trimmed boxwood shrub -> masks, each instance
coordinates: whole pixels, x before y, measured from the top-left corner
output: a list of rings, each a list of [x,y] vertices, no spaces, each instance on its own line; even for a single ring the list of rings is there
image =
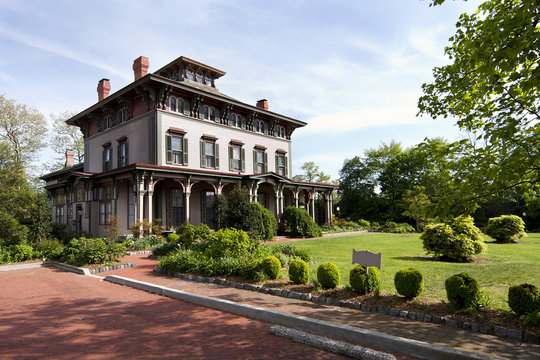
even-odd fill
[[[445,286],[449,302],[457,310],[470,308],[475,306],[479,296],[480,289],[477,281],[467,273],[461,273],[452,276],[445,281]]]
[[[254,228],[251,230],[252,234],[262,240],[271,241],[277,234],[277,221],[275,217],[271,214],[272,213],[258,202],[252,202],[250,205],[253,211],[253,215],[257,220],[255,223]]]
[[[180,238],[178,234],[172,233],[167,236],[166,241],[169,243],[178,243],[179,239]]]
[[[55,260],[59,259],[61,255],[63,250],[63,246],[58,240],[54,239],[48,239],[43,241],[39,245],[39,249],[41,253],[42,258],[48,260]]]
[[[314,222],[312,218],[306,210],[301,208],[291,206],[286,208],[283,214],[282,218],[285,223],[291,237],[301,237],[310,238],[315,237],[322,236],[322,231],[318,225]]]
[[[263,270],[268,277],[268,278],[273,280],[278,278],[280,274],[281,268],[281,263],[277,257],[273,256],[268,256],[262,260],[261,266]]]
[[[420,271],[414,268],[404,268],[399,271],[395,274],[394,281],[395,286],[396,290],[400,295],[404,296],[409,299],[417,297],[423,292],[424,286],[424,280],[423,276]]]
[[[512,286],[509,288],[508,295],[508,303],[510,308],[519,316],[524,315],[535,312],[540,310],[540,292],[536,286],[530,284],[524,283],[524,284]]]
[[[325,289],[332,289],[338,286],[340,282],[340,272],[337,266],[330,262],[325,262],[320,265],[317,270],[317,279],[322,287]]]
[[[380,285],[380,281],[379,272],[376,267],[369,267],[369,274],[367,274],[366,267],[362,265],[357,265],[351,269],[349,278],[351,286],[355,291],[362,293],[366,292],[370,293],[379,289]]]
[[[488,224],[486,228],[485,233],[496,240],[496,242],[503,243],[510,243],[515,242],[525,235],[525,225],[523,220],[519,216],[513,215],[501,215],[501,216],[489,219]]]
[[[423,247],[426,252],[440,258],[460,262],[469,261],[477,255],[484,252],[486,248],[479,229],[474,224],[472,217],[468,216],[460,216],[450,220],[446,223],[432,224],[426,226],[424,231],[420,237],[423,242]]]
[[[162,243],[157,245],[152,248],[152,254],[155,256],[164,256],[174,251],[179,249],[179,244],[172,242],[165,242],[167,243]]]
[[[310,274],[309,272],[309,268],[308,264],[304,261],[300,259],[295,259],[290,263],[289,268],[289,277],[292,282],[296,284],[304,284],[308,282]]]

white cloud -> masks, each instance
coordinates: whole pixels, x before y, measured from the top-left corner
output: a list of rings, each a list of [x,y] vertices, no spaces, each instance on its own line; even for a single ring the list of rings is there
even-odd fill
[[[336,134],[371,127],[378,127],[390,125],[416,124],[426,120],[415,116],[417,112],[416,102],[418,98],[418,93],[403,93],[399,94],[388,94],[387,103],[383,106],[359,108],[341,112],[325,114],[311,118],[307,120],[308,126],[299,130],[299,134],[317,133]]]
[[[86,55],[82,55],[68,48],[45,39],[41,39],[34,36],[30,37],[19,31],[5,28],[0,26],[0,34],[13,41],[44,51],[67,58],[86,65],[106,71],[110,74],[115,75],[129,81],[131,79],[131,75],[123,71],[120,71],[113,67],[96,59],[93,59]]]

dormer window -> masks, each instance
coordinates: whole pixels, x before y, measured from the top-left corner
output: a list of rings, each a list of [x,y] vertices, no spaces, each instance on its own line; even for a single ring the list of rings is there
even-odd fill
[[[120,108],[118,112],[118,119],[120,123],[127,121],[127,113],[125,109],[124,108]]]
[[[265,125],[266,125],[264,121],[260,120],[255,120],[254,125],[254,131],[256,132],[263,133],[264,135],[265,131]]]
[[[281,125],[277,125],[279,126],[276,126],[275,135],[276,137],[285,138],[285,127]]]

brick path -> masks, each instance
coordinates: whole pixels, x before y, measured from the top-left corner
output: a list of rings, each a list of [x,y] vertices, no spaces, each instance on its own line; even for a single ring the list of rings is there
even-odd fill
[[[198,294],[275,309],[309,317],[363,328],[388,334],[417,340],[439,345],[471,351],[492,354],[511,359],[540,359],[540,346],[502,339],[492,336],[430,323],[426,323],[375,313],[369,313],[356,310],[318,304],[296,299],[284,298],[256,292],[231,288],[213,284],[186,281],[175,278],[157,275],[151,271],[156,266],[157,261],[148,259],[144,254],[124,258],[128,261],[137,263],[136,267],[103,273],[103,276],[113,274],[166,286],[188,292]]]
[[[0,359],[154,359],[273,359],[280,358],[303,359],[341,359],[342,357],[289,341],[267,333],[270,324],[264,323],[109,283],[95,278],[63,272],[48,267],[0,272]],[[152,264],[141,258],[141,267],[137,274],[144,274],[151,271]]]

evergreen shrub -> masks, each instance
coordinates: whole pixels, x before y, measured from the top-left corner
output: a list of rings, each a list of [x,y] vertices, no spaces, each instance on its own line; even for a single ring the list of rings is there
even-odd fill
[[[457,310],[475,307],[480,293],[479,285],[477,281],[467,273],[461,273],[452,276],[445,281],[445,286],[447,294],[447,297],[451,305]]]
[[[368,274],[366,266],[361,265],[357,265],[351,269],[349,279],[352,288],[356,291],[362,293],[368,292],[369,293],[376,291],[380,288],[380,278],[378,269],[375,267],[369,267],[369,272]]]
[[[273,280],[278,278],[280,274],[281,268],[281,263],[279,259],[277,257],[273,256],[268,256],[263,259],[261,266],[263,270],[268,277],[268,278]]]
[[[417,297],[423,292],[424,286],[424,280],[423,276],[420,271],[414,268],[404,268],[399,271],[395,274],[394,281],[395,286],[396,290],[400,295],[404,296],[409,299]]]
[[[496,242],[501,243],[510,243],[515,242],[525,235],[525,226],[524,222],[521,217],[514,215],[501,215],[501,216],[489,219],[488,224],[485,230],[485,233],[496,240]]]
[[[251,205],[253,213],[257,221],[253,227],[252,232],[254,236],[262,240],[269,241],[273,239],[277,234],[277,221],[275,217],[271,214],[272,213],[258,202],[252,202]]]
[[[179,244],[174,242],[166,242],[164,243],[158,244],[153,247],[152,248],[152,254],[155,256],[165,256],[174,251],[179,249]]]
[[[48,239],[43,241],[39,244],[38,248],[41,253],[42,258],[46,260],[56,260],[60,258],[64,247],[58,240],[54,239]]]
[[[19,243],[21,244],[14,245],[11,254],[13,262],[19,262],[29,260],[31,260],[39,256],[39,252],[35,251],[33,247],[31,245],[24,243]]]
[[[524,284],[512,286],[509,288],[508,295],[508,303],[510,308],[519,316],[524,315],[535,312],[540,310],[540,292],[536,286],[530,284],[524,283]]]
[[[308,264],[304,261],[300,259],[296,259],[291,262],[289,266],[289,277],[292,282],[296,284],[304,284],[308,282],[310,275],[309,268]]]
[[[321,286],[325,289],[332,289],[338,286],[340,282],[341,278],[339,269],[336,265],[330,262],[324,262],[318,267],[317,272],[317,279]]]
[[[282,218],[285,223],[291,237],[300,237],[309,238],[322,236],[322,231],[320,227],[314,222],[312,218],[305,209],[290,206],[286,208],[283,214]]]
[[[429,254],[445,259],[462,262],[468,261],[477,255],[484,252],[486,248],[479,229],[474,224],[472,217],[468,216],[460,216],[450,220],[446,223],[442,223],[427,225],[421,236],[424,250]]]
[[[175,233],[172,233],[167,236],[166,241],[169,243],[173,243],[177,244],[179,240],[180,236],[179,235]]]

